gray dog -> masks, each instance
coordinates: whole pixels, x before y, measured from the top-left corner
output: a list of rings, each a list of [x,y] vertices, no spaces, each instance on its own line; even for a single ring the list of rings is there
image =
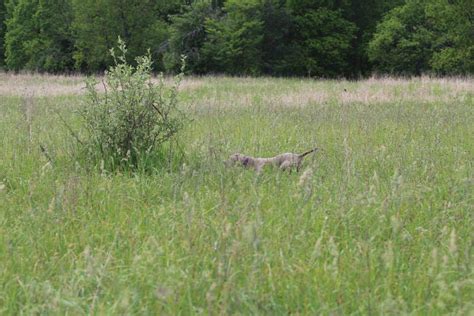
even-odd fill
[[[301,154],[289,153],[285,153],[269,158],[259,158],[243,155],[239,153],[232,154],[226,162],[229,166],[237,163],[241,163],[245,167],[252,168],[260,173],[265,165],[272,165],[277,167],[283,170],[287,170],[291,172],[292,169],[296,169],[297,173],[300,169],[304,157],[311,153],[319,149],[315,148]]]

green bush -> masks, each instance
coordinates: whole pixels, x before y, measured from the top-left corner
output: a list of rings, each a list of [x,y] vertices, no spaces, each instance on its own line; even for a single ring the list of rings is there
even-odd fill
[[[126,58],[127,49],[125,43],[119,39],[119,57],[112,48],[111,54],[115,64],[106,72],[103,84],[105,92],[99,94],[97,80],[92,78],[87,81],[87,97],[85,106],[81,108],[79,112],[83,120],[85,132],[85,141],[77,139],[82,153],[86,155],[88,161],[107,170],[147,170],[162,167],[159,163],[170,143],[175,140],[175,136],[182,128],[186,120],[184,112],[178,108],[178,88],[182,77],[182,73],[176,76],[174,82],[170,87],[166,85],[163,75],[159,76],[157,85],[153,83],[151,74],[152,64],[150,54],[136,58],[137,67],[127,63]]]

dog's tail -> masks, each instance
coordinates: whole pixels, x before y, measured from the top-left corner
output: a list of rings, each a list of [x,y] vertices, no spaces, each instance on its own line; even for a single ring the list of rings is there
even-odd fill
[[[314,148],[310,150],[299,155],[300,158],[305,157],[305,156],[318,150],[319,148],[317,147],[315,148]]]

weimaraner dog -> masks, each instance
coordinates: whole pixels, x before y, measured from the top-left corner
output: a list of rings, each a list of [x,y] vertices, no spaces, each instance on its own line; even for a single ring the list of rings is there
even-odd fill
[[[239,153],[232,154],[227,161],[227,164],[234,164],[239,162],[245,167],[252,168],[259,173],[265,165],[272,165],[277,167],[282,170],[286,170],[290,171],[295,168],[297,172],[300,170],[302,162],[304,157],[311,153],[319,149],[315,148],[301,154],[289,153],[285,153],[269,158],[259,158],[243,155]]]

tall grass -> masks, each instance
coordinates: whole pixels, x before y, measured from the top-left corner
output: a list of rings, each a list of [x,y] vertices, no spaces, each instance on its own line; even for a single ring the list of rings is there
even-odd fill
[[[208,77],[185,80],[181,102],[192,105],[194,121],[181,136],[187,161],[177,170],[172,168],[149,174],[114,174],[80,169],[68,154],[68,132],[58,120],[57,112],[73,126],[78,123],[72,113],[82,98],[81,94],[2,95],[0,109],[0,280],[0,314],[89,314],[233,314],[470,314],[474,311],[473,238],[474,131],[473,80],[465,79],[368,80],[359,82]],[[235,151],[258,156],[268,156],[287,151],[304,151],[317,145],[324,150],[307,158],[302,172],[290,174],[268,169],[258,176],[249,170],[225,167],[221,161]]]

